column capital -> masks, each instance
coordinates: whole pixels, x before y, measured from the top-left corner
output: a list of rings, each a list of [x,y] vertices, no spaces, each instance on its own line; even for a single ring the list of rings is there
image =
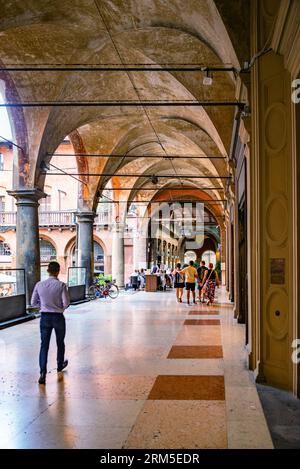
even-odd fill
[[[27,189],[13,190],[7,191],[8,194],[14,197],[17,201],[16,205],[38,205],[38,201],[42,198],[46,198],[46,194],[41,190],[37,188],[32,188],[34,189]]]
[[[97,215],[95,212],[91,211],[84,211],[80,212],[76,212],[75,214],[78,222],[81,223],[94,223],[94,221]]]
[[[116,232],[117,233],[123,232],[124,231],[126,227],[126,223],[122,222],[113,222],[112,225],[112,231]]]

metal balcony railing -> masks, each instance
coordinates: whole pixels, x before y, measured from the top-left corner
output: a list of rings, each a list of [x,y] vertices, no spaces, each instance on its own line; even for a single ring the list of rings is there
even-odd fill
[[[112,219],[111,212],[100,212],[99,214],[98,212],[94,222],[95,225],[109,225],[112,221]]]
[[[5,212],[1,211],[0,214],[0,226],[15,226],[16,224],[16,212]]]
[[[75,213],[72,211],[52,211],[42,212],[43,211],[39,212],[39,226],[70,226],[75,225]]]
[[[76,220],[75,211],[49,211],[45,212],[39,211],[39,226],[74,226]],[[16,212],[12,212],[0,211],[0,227],[16,227]],[[96,225],[109,225],[112,219],[110,212],[102,212],[97,214],[94,223]]]

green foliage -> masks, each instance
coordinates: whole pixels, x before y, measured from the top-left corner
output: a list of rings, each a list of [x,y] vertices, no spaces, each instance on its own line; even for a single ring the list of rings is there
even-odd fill
[[[112,280],[112,275],[99,274],[94,278],[96,278],[99,285],[105,285],[105,280],[113,281]]]

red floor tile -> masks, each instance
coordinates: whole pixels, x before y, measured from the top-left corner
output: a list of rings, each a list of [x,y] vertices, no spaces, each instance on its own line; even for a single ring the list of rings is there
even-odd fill
[[[170,359],[218,359],[223,358],[222,346],[173,346],[170,351],[167,358]]]
[[[159,375],[156,379],[152,389],[148,397],[149,400],[225,400],[224,376],[193,376],[183,375],[179,376],[169,375]]]

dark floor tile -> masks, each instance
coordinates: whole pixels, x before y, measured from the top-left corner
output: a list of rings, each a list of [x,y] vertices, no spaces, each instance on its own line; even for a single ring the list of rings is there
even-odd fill
[[[167,358],[170,359],[216,359],[223,358],[223,352],[221,346],[173,346],[171,349]]]
[[[190,319],[184,321],[184,325],[200,325],[198,326],[205,325],[220,325],[220,320],[218,319]]]
[[[156,379],[152,389],[148,397],[149,400],[225,400],[224,376],[201,376],[179,375],[181,376],[173,375],[159,375]]]
[[[219,311],[209,310],[190,310],[189,313],[189,315],[219,315]]]

